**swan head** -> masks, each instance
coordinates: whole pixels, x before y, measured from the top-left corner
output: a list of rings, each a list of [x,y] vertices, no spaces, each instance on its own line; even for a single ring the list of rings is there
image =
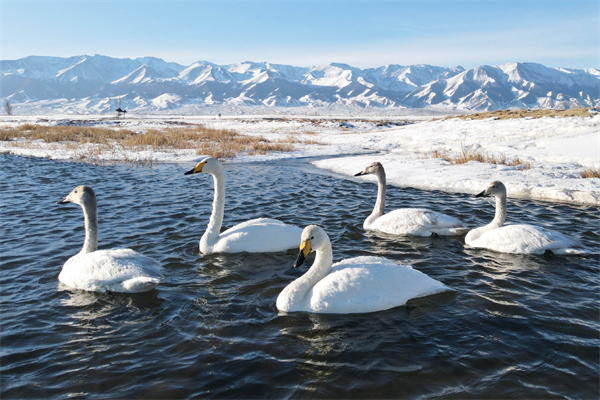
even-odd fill
[[[200,162],[192,169],[183,174],[186,175],[197,173],[207,173],[212,174],[220,172],[223,170],[221,162],[217,158],[211,157],[207,157]]]
[[[380,172],[384,171],[384,169],[381,163],[377,162],[373,162],[362,171],[358,173],[355,174],[355,176],[358,176],[370,174],[376,174]]]
[[[490,183],[486,189],[480,193],[475,196],[476,197],[486,197],[490,196],[501,197],[506,197],[506,188],[502,182],[498,181],[493,181],[495,182]]]
[[[96,197],[94,191],[90,187],[82,185],[77,187],[68,195],[62,200],[57,202],[57,204],[73,203],[77,204],[81,206],[87,205],[91,205],[96,203]]]
[[[314,250],[318,250],[330,244],[328,236],[322,228],[316,225],[310,225],[305,227],[301,235],[301,241],[299,254],[297,259],[292,268],[298,268],[303,264],[310,253]]]

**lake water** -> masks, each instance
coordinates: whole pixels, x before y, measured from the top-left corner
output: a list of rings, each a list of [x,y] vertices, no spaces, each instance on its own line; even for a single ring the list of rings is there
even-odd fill
[[[598,207],[509,200],[509,221],[540,224],[578,237],[595,253],[589,256],[517,256],[464,248],[463,238],[396,238],[365,234],[361,223],[375,205],[376,185],[322,173],[304,161],[226,165],[227,199],[224,224],[228,227],[250,218],[269,216],[303,227],[310,224],[321,224],[331,237],[335,260],[362,255],[377,255],[411,265],[455,290],[411,301],[406,306],[375,313],[352,315],[282,314],[275,309],[276,295],[312,263],[313,255],[300,270],[291,270],[298,249],[276,254],[199,254],[198,242],[208,220],[213,200],[212,177],[204,175],[183,176],[192,165],[104,166],[0,155],[1,249],[1,394],[3,398],[395,398],[599,398],[600,266],[598,253],[600,216]],[[82,211],[78,205],[54,205],[81,183],[95,188],[99,203],[100,248],[128,247],[159,260],[165,268],[166,282],[150,292],[134,295],[75,291],[59,284],[57,277],[64,262],[80,250],[84,238]],[[387,210],[402,207],[426,207],[459,217],[471,227],[486,224],[493,218],[493,205],[471,196],[388,187]]]

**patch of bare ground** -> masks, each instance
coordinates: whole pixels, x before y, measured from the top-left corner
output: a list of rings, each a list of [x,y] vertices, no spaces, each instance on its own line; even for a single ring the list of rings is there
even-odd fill
[[[512,166],[517,166],[523,170],[531,168],[531,163],[520,159],[519,157],[509,158],[503,153],[490,153],[480,149],[467,151],[463,150],[459,152],[443,149],[445,150],[435,150],[421,153],[417,158],[424,159],[442,159],[449,162],[454,165],[464,164],[470,161],[477,161],[477,162],[494,164]]]
[[[294,143],[310,143],[291,136],[279,141],[271,141],[259,136],[242,135],[233,130],[209,128],[200,125],[177,127],[170,127],[163,129],[151,129],[144,132],[137,132],[127,129],[116,129],[71,125],[49,127],[35,124],[24,124],[14,128],[0,129],[0,141],[10,142],[13,147],[28,147],[40,142],[62,144],[63,148],[71,152],[75,158],[92,162],[98,162],[103,159],[131,161],[131,155],[146,150],[168,152],[179,150],[193,150],[197,155],[209,154],[218,158],[232,158],[242,154],[266,154],[272,152],[288,152],[294,150]]]
[[[454,116],[447,117],[442,119],[451,119],[455,118],[476,120],[492,118],[501,120],[505,119],[530,118],[555,117],[571,117],[575,116],[584,117],[591,117],[595,114],[589,112],[590,108],[577,108],[579,109],[560,110],[544,109],[530,110],[532,109],[514,110],[501,110]]]
[[[600,168],[588,168],[584,170],[580,174],[582,178],[600,178]]]

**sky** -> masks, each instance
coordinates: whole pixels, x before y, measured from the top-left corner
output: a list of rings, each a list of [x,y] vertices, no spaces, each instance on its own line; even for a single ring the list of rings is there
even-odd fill
[[[220,65],[249,61],[306,66],[345,63],[362,69],[392,64],[407,65],[418,64],[471,68],[481,65],[500,65],[511,62],[537,62],[549,67],[600,68],[600,0],[574,0],[566,1],[544,0],[494,1],[490,0],[350,1],[109,1],[20,1],[0,0],[0,59],[13,60],[32,55],[67,57],[85,54],[98,54],[118,58],[157,57],[186,66],[203,59]]]

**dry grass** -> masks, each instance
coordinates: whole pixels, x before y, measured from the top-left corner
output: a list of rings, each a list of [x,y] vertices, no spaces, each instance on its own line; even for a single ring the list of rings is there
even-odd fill
[[[581,172],[581,177],[584,178],[600,178],[600,168],[587,168]]]
[[[500,119],[510,119],[530,117],[531,118],[554,117],[570,117],[574,116],[585,117],[591,117],[595,114],[590,113],[588,108],[577,108],[579,109],[559,110],[544,109],[534,110],[527,109],[521,110],[501,110],[454,116],[443,118],[444,119],[450,119],[457,118],[474,120],[491,118]]]
[[[422,153],[419,158],[424,159],[432,159],[439,158],[449,162],[454,165],[463,164],[473,161],[484,163],[512,166],[520,166],[521,169],[531,169],[531,163],[523,161],[517,157],[508,159],[504,153],[491,153],[478,149],[478,150],[455,152],[448,150],[435,150]]]
[[[110,141],[121,140],[136,133],[125,129],[116,129],[100,128],[81,126],[54,126],[50,127],[34,124],[24,124],[14,128],[6,128],[0,130],[0,136],[1,140],[25,139],[26,140],[41,140],[47,143],[58,142],[97,143],[107,143]]]
[[[13,146],[22,147],[40,140],[46,143],[60,143],[78,159],[90,161],[99,160],[103,157],[124,159],[128,156],[123,151],[136,152],[148,150],[168,152],[178,150],[194,150],[198,155],[209,154],[218,158],[233,158],[240,154],[266,154],[270,152],[288,152],[293,150],[293,144],[300,141],[290,138],[280,141],[270,141],[262,137],[242,135],[232,130],[208,128],[200,125],[185,127],[170,127],[162,130],[152,129],[145,132],[135,132],[128,129],[115,129],[80,126],[45,126],[33,124],[24,124],[14,128],[0,129],[0,141],[14,141]]]
[[[287,137],[280,142],[294,144],[298,144],[319,145],[323,145],[323,143],[313,139],[307,138],[301,138],[299,133],[292,133],[285,136]]]

